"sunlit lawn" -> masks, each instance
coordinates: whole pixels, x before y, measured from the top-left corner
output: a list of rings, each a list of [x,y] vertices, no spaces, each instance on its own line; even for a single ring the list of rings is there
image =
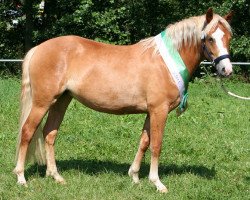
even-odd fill
[[[26,166],[26,176],[28,180],[28,188],[21,187],[16,184],[16,178],[12,171],[15,165],[14,161],[15,149],[18,125],[20,81],[14,78],[0,79],[0,199],[111,199],[216,199],[250,199],[250,101],[242,101],[229,96],[222,91],[218,82],[213,78],[201,79],[189,84],[189,108],[181,117],[177,118],[175,112],[171,113],[166,126],[160,166],[160,177],[170,191],[164,195],[158,193],[148,180],[150,153],[147,153],[143,162],[141,174],[141,184],[133,185],[131,179],[127,176],[127,172],[136,152],[145,115],[133,115],[117,116],[100,113],[91,110],[74,101],[70,105],[60,130],[56,145],[56,154],[59,171],[67,181],[67,185],[58,185],[50,178],[45,178],[45,167],[33,165]],[[227,87],[242,95],[250,96],[250,89],[249,84],[237,81],[226,81]]]

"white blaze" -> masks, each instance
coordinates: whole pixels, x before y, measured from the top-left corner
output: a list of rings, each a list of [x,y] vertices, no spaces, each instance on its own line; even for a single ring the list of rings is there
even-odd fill
[[[228,51],[227,50],[223,45],[222,39],[224,35],[224,33],[220,28],[216,28],[218,29],[212,34],[213,39],[214,38],[216,42],[216,44],[219,50],[219,55],[217,56],[220,56],[224,54],[228,54]]]
[[[216,28],[218,29],[212,34],[212,36],[215,40],[217,47],[219,51],[219,53],[218,57],[225,54],[228,54],[228,52],[226,48],[224,47],[222,39],[225,34],[220,28]],[[218,63],[218,67],[219,69],[217,70],[221,71],[222,68],[225,68],[225,71],[226,75],[230,74],[232,71],[232,65],[229,58],[227,58],[222,60]]]

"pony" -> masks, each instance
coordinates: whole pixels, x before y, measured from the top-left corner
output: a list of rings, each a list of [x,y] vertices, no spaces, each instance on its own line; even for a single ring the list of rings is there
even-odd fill
[[[54,178],[56,182],[65,183],[64,179],[58,172],[55,159],[54,145],[57,133],[69,103],[74,98],[86,106],[97,111],[118,115],[127,114],[146,113],[146,118],[142,131],[137,152],[128,172],[134,183],[139,183],[139,171],[144,154],[149,147],[151,155],[149,179],[155,186],[157,190],[163,193],[167,192],[167,188],[161,181],[158,174],[158,168],[164,130],[168,114],[180,104],[180,112],[185,111],[188,81],[202,60],[207,59],[211,61],[221,76],[230,76],[232,69],[229,56],[229,43],[232,36],[232,31],[229,23],[232,17],[232,11],[223,17],[216,15],[210,7],[204,15],[191,17],[170,25],[160,35],[142,40],[132,45],[114,45],[102,43],[76,36],[63,36],[48,40],[33,48],[26,55],[22,67],[21,109],[20,124],[16,156],[16,166],[13,172],[17,175],[17,182],[22,185],[28,186],[24,174],[25,160],[47,165],[46,175]],[[42,130],[41,121],[48,112],[48,117]],[[172,57],[178,57],[178,62]]]

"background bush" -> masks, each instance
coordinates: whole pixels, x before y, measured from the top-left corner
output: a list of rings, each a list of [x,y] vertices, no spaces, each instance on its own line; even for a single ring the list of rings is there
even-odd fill
[[[214,0],[209,1],[195,0],[186,1],[182,0],[106,0],[99,1],[97,0],[46,0],[44,11],[39,10],[39,5],[42,1],[34,0],[29,0],[15,1],[1,1],[0,8],[0,58],[22,58],[27,50],[31,47],[40,43],[48,39],[56,36],[73,34],[104,42],[116,44],[129,44],[137,42],[146,37],[156,35],[161,31],[169,24],[191,16],[204,14],[209,7],[213,7],[215,12],[221,15],[225,15],[231,10],[235,10],[235,15],[233,19],[232,24],[234,34],[231,46],[232,61],[250,61],[250,42],[249,38],[250,34],[250,14],[249,3],[245,0],[228,0],[224,1]],[[9,64],[1,65],[1,71],[8,69],[12,73],[19,73],[20,66]],[[20,16],[6,16],[6,11],[13,9],[19,12]],[[246,73],[250,70],[246,67],[241,70],[237,70],[238,73],[242,72]],[[12,20],[16,18],[19,22],[17,26],[13,26]]]

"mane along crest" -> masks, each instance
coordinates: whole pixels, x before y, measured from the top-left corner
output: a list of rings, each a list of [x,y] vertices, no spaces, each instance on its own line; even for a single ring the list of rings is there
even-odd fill
[[[226,29],[232,34],[232,32],[231,28],[229,24],[225,19],[220,16],[214,13],[213,18],[213,19],[210,23],[206,25],[205,15],[193,17],[188,18],[170,25],[166,28],[167,32],[167,36],[171,38],[173,43],[173,45],[177,50],[181,49],[183,45],[187,45],[189,46],[193,45],[197,45],[200,43],[201,39],[201,33],[203,30],[206,34],[207,33],[215,26],[220,22],[221,22]],[[150,37],[139,42],[143,45],[145,50],[151,47],[155,47],[155,52],[159,53],[158,52],[156,45],[154,41],[154,37]]]
[[[171,38],[174,46],[178,51],[182,46],[183,44],[186,45],[196,44],[199,42],[200,38],[198,33],[201,32],[205,18],[203,17],[193,17],[191,18],[185,19],[179,22],[177,22],[174,24],[170,24],[167,28],[167,36]]]
[[[183,46],[181,45],[195,45],[199,43],[201,39],[201,34],[202,30],[206,33],[207,33],[215,26],[220,22],[221,22],[226,29],[231,33],[232,33],[231,28],[229,24],[225,19],[220,16],[214,13],[213,18],[213,19],[210,23],[206,25],[205,16],[205,15],[194,17],[189,18],[168,26],[167,29],[168,36],[172,39],[174,47],[178,50]]]

